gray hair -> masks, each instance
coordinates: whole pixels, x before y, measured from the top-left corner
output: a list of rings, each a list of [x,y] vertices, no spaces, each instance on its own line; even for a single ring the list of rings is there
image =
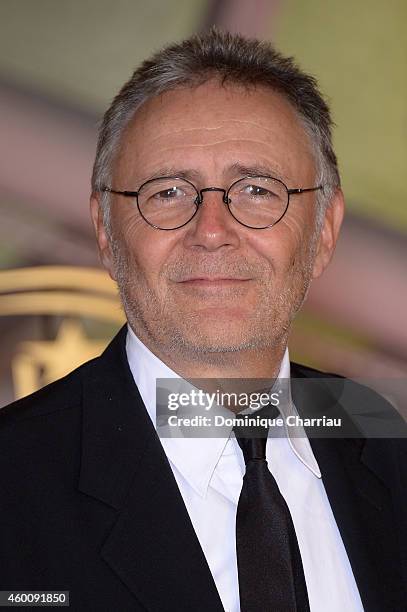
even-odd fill
[[[328,106],[318,89],[315,78],[303,72],[290,57],[286,57],[276,51],[270,43],[244,37],[212,28],[208,33],[194,35],[180,43],[173,44],[164,48],[142,63],[116,96],[105,114],[101,125],[92,177],[92,192],[97,192],[110,184],[115,159],[123,133],[137,110],[150,98],[182,86],[195,87],[217,77],[221,84],[229,83],[243,85],[247,87],[266,86],[281,94],[291,105],[296,112],[311,142],[317,173],[317,184],[323,185],[324,189],[318,193],[317,228],[321,227],[325,211],[340,183],[337,160],[332,144],[332,128],[333,124]],[[101,199],[104,223],[110,234],[110,194],[103,192]]]

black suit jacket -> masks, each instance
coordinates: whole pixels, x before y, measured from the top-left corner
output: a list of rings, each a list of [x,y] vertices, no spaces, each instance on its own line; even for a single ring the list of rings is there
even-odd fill
[[[101,356],[85,364],[66,377],[0,411],[0,590],[69,590],[72,611],[222,612],[223,607],[167,459],[129,370],[125,352],[125,327]],[[365,609],[369,612],[405,611],[406,598],[402,569],[405,558],[405,491],[401,472],[403,444],[398,440],[314,439],[312,446],[322,472],[324,484],[348,554]],[[325,375],[293,363],[291,374],[299,379]],[[297,390],[296,405],[301,404],[303,392]]]

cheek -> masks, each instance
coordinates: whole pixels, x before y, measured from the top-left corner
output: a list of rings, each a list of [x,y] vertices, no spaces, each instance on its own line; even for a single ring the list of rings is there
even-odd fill
[[[289,285],[293,282],[293,278],[303,274],[308,270],[310,262],[310,247],[312,236],[309,224],[304,226],[304,220],[298,215],[294,215],[287,220],[283,220],[268,232],[268,234],[257,238],[252,243],[253,248],[265,258],[268,260],[272,268],[275,282],[280,285]]]
[[[301,265],[308,266],[314,240],[314,220],[311,211],[306,208],[302,210],[295,210],[296,213],[287,218],[282,220],[282,224],[280,229],[281,235],[281,240],[285,245],[285,250],[288,256],[290,262],[289,267],[301,268]]]
[[[289,237],[290,241],[298,245],[302,242],[304,235],[308,235],[310,226],[312,228],[312,221],[308,207],[302,207],[298,205],[292,207],[289,215],[284,216],[279,224],[281,227],[279,228],[285,235]]]
[[[288,226],[282,221],[269,231],[268,235],[256,241],[255,249],[265,257],[271,264],[276,274],[282,274],[290,270],[294,263],[300,249],[301,242],[301,233],[291,226]]]
[[[174,248],[174,237],[169,235],[169,232],[164,232],[150,227],[144,221],[130,216],[126,218],[120,218],[120,224],[115,225],[115,235],[125,250],[130,265],[131,271],[138,280],[138,282],[143,282],[149,286],[152,291],[159,292],[160,283],[162,283],[161,272],[165,264],[168,260]]]
[[[145,222],[140,216],[135,205],[130,200],[123,202],[114,202],[111,212],[112,228],[114,236],[118,239],[122,240],[126,243],[131,244],[137,240],[138,235],[142,235],[143,231],[145,231]]]

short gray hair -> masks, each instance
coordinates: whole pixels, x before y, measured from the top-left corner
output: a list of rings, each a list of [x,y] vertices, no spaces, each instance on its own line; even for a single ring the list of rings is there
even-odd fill
[[[212,28],[209,32],[192,36],[181,42],[167,46],[142,63],[116,96],[104,116],[100,129],[92,178],[92,188],[94,193],[110,185],[114,161],[125,129],[140,106],[153,97],[181,86],[195,87],[217,77],[222,84],[228,83],[254,87],[258,86],[269,87],[283,96],[296,112],[312,144],[317,174],[317,182],[325,187],[318,195],[317,227],[321,225],[325,211],[340,183],[337,160],[332,144],[332,121],[329,108],[318,88],[315,78],[302,71],[291,57],[284,56],[275,50],[270,43],[225,32]],[[100,199],[105,226],[110,230],[110,209],[109,194],[105,192]]]

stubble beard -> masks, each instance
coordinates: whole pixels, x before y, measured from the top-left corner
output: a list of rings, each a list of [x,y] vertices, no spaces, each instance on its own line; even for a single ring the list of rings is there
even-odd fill
[[[312,240],[307,251],[293,261],[291,269],[291,282],[286,283],[283,289],[276,294],[270,274],[262,285],[262,295],[258,298],[262,308],[255,310],[240,327],[238,335],[231,342],[231,335],[227,329],[220,340],[202,329],[199,316],[193,313],[177,312],[175,306],[170,301],[158,300],[156,293],[152,291],[139,271],[137,264],[128,249],[112,237],[111,242],[116,280],[122,304],[129,324],[138,337],[156,354],[179,355],[186,359],[214,364],[223,364],[231,357],[230,353],[241,353],[247,351],[274,351],[286,345],[292,322],[306,298],[312,278],[312,265],[314,260],[316,240]]]

